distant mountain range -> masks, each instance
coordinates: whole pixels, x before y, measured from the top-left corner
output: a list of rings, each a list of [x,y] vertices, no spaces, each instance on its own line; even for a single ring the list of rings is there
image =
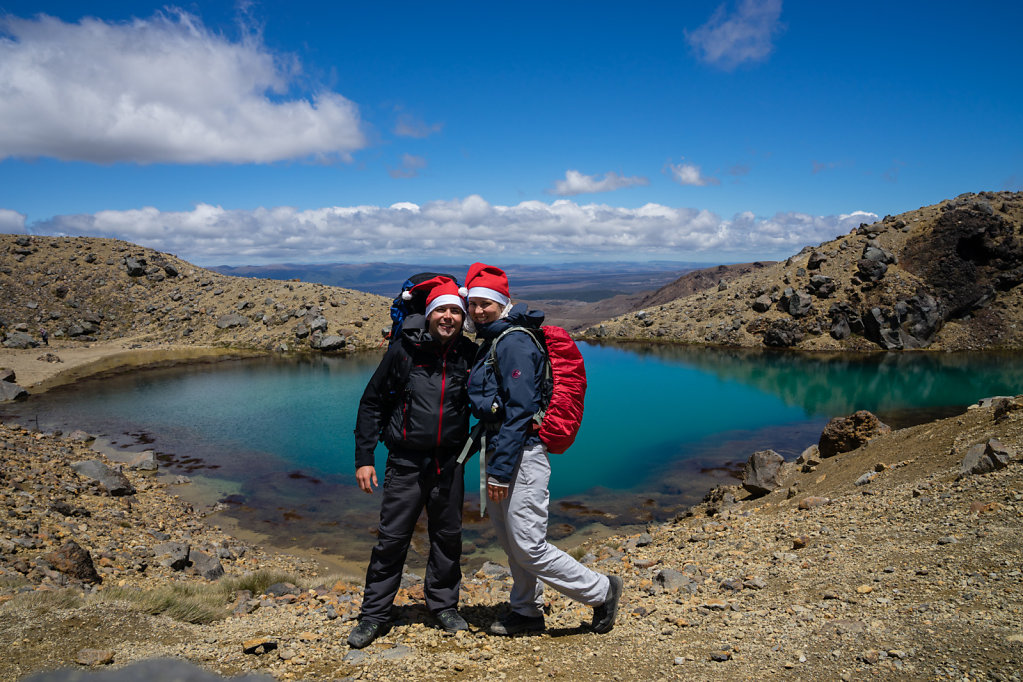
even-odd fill
[[[564,300],[594,302],[617,296],[654,291],[691,271],[708,267],[707,263],[668,261],[645,262],[589,262],[546,265],[502,265],[508,274],[513,296],[533,300]],[[343,287],[393,297],[410,274],[426,271],[451,274],[461,281],[468,269],[468,263],[440,265],[432,264],[382,263],[347,264],[343,263],[317,264],[287,264],[240,266],[215,266],[208,268],[225,275],[282,280],[297,280]]]

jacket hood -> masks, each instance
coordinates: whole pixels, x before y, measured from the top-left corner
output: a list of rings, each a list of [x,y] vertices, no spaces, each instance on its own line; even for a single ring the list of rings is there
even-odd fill
[[[495,338],[503,331],[510,326],[520,326],[530,328],[540,328],[545,318],[543,311],[529,310],[525,303],[518,303],[512,307],[507,316],[486,324],[477,326],[477,333],[482,338]]]

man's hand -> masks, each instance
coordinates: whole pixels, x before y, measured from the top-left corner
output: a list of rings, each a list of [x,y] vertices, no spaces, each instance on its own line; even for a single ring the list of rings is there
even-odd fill
[[[374,466],[370,465],[358,467],[356,473],[356,478],[360,489],[366,493],[372,494],[374,487],[378,487],[378,481]]]

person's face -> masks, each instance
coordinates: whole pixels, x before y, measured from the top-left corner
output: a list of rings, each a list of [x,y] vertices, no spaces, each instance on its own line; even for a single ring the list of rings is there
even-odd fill
[[[500,315],[503,308],[498,302],[485,298],[472,297],[468,301],[468,307],[470,316],[474,323],[479,324],[484,324],[495,321]]]
[[[428,330],[433,338],[445,343],[454,338],[461,330],[464,318],[464,314],[461,308],[455,304],[440,305],[429,313],[427,318]]]

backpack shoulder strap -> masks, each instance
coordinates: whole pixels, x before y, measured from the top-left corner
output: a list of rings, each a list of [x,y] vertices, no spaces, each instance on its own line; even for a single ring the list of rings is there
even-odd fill
[[[526,327],[518,325],[513,325],[502,331],[491,343],[487,362],[492,365],[497,369],[496,358],[496,350],[499,341],[509,334],[515,332],[523,332],[531,339],[547,360],[547,351],[543,344],[538,340],[532,330]]]
[[[499,341],[510,333],[517,332],[523,332],[531,339],[540,352],[544,362],[543,377],[543,383],[544,387],[540,409],[534,416],[534,421],[539,425],[543,419],[551,397],[550,393],[553,385],[553,369],[549,352],[544,342],[537,338],[537,333],[543,334],[542,330],[535,330],[519,325],[513,325],[501,332],[493,341],[490,346],[488,358],[485,362],[493,367],[496,374],[500,380],[500,370],[496,360],[496,348]]]

